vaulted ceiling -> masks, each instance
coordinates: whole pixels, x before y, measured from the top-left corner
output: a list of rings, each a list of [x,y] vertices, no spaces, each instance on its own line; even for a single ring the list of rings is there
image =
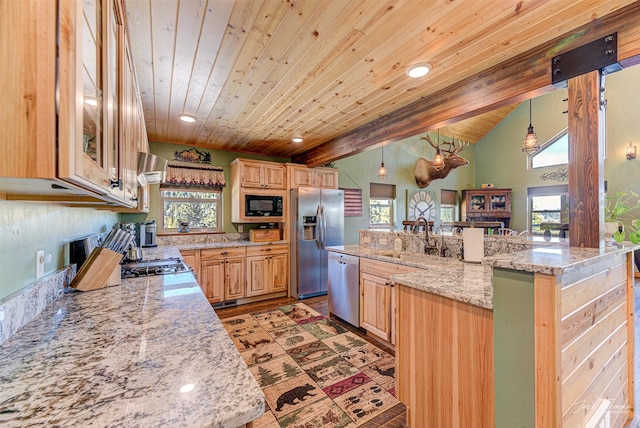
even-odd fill
[[[258,153],[283,157],[294,157],[311,164],[342,157],[385,142],[367,132],[379,123],[392,126],[391,117],[399,111],[411,116],[410,105],[435,99],[455,87],[459,112],[470,98],[467,114],[434,114],[437,105],[415,115],[412,125],[399,132],[388,132],[390,141],[427,131],[459,119],[467,119],[452,126],[458,137],[475,143],[523,99],[526,87],[495,100],[477,101],[505,63],[537,47],[556,42],[560,38],[634,2],[629,0],[560,0],[554,1],[450,0],[125,0],[130,42],[140,88],[149,140],[193,145],[205,148]],[[411,79],[404,72],[409,65],[425,61],[434,66],[426,77]],[[183,112],[197,116],[194,124],[181,123],[177,115]],[[304,143],[292,143],[294,136],[304,137]],[[343,148],[330,153],[338,140]],[[443,110],[455,101],[445,100]]]

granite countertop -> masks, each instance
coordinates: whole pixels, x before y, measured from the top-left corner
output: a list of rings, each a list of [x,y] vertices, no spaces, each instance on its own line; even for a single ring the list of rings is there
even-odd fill
[[[328,247],[328,250],[336,252],[419,268],[424,270],[405,274],[392,275],[390,279],[395,283],[488,309],[493,309],[492,267],[486,265],[462,262],[450,257],[440,257],[404,252],[397,252],[386,250],[371,250],[363,249],[356,245]]]
[[[556,275],[563,275],[608,259],[639,249],[640,245],[635,245],[628,242],[618,245],[608,244],[603,248],[597,249],[562,246],[539,248],[524,251],[488,256],[483,259],[483,264],[497,268]]]
[[[0,347],[0,380],[0,426],[142,426],[146,427],[189,426],[238,427],[258,418],[264,411],[266,398],[191,274],[184,273],[124,280],[122,285],[86,292],[72,290],[53,303]],[[178,256],[178,251],[171,247],[145,248],[145,259]]]

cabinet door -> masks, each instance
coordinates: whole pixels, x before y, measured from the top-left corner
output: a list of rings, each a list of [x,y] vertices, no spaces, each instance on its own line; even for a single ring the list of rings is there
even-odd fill
[[[246,187],[262,187],[263,182],[262,178],[263,174],[263,165],[259,163],[247,162],[242,162],[240,168],[241,186]]]
[[[285,181],[285,169],[284,165],[278,165],[264,164],[264,170],[263,181],[264,187],[268,188],[279,189],[284,189],[286,184]]]
[[[200,277],[200,250],[184,250],[180,252],[184,262],[195,272],[196,278],[199,282],[203,279]]]
[[[316,178],[316,186],[322,188],[338,189],[338,171],[333,169],[315,168]]]
[[[289,166],[288,170],[288,174],[290,174],[289,181],[289,188],[304,187],[310,187],[314,186],[314,176],[315,178],[314,170],[305,166]]]
[[[277,292],[286,291],[288,288],[288,280],[287,282],[289,266],[288,265],[288,254],[275,254],[270,257],[270,283],[269,292]]]
[[[362,273],[360,281],[361,291],[361,326],[368,331],[377,336],[387,341],[390,341],[390,287],[385,279],[375,276]]]
[[[231,258],[226,260],[225,261],[225,289],[224,294],[225,300],[241,298],[245,296],[245,258]]]
[[[268,276],[269,266],[268,256],[254,256],[250,257],[247,257],[247,285],[246,296],[249,297],[261,295],[268,293],[268,284],[267,280]]]
[[[201,276],[201,280],[198,281],[207,299],[212,303],[223,301],[225,280],[225,267],[224,260],[206,260],[202,262],[200,272]]]

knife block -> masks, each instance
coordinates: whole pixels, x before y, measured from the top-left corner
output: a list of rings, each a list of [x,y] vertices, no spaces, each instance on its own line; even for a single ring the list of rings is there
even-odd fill
[[[88,291],[102,288],[108,285],[114,285],[115,275],[117,269],[119,280],[120,271],[119,264],[122,259],[123,255],[102,247],[96,247],[89,256],[72,281],[70,286],[81,291]]]

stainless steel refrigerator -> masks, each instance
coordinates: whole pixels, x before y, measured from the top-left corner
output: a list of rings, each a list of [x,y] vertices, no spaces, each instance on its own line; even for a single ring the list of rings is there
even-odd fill
[[[344,194],[342,190],[305,187],[290,190],[290,274],[290,292],[292,297],[301,299],[327,293],[328,285],[328,255],[325,247],[344,245]]]

